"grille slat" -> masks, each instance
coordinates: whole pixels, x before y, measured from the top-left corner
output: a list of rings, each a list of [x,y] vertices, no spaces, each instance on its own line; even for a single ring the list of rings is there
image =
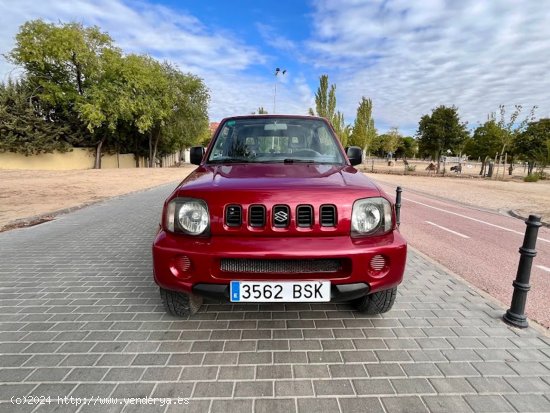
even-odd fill
[[[264,227],[266,219],[266,208],[262,205],[252,205],[249,209],[249,225],[252,227]]]
[[[337,219],[336,214],[336,207],[333,205],[322,205],[320,208],[320,220],[321,226],[326,227],[332,227],[336,226]]]
[[[341,263],[339,259],[319,259],[283,260],[254,259],[221,259],[220,267],[221,271],[237,273],[277,273],[281,274],[294,273],[332,273],[340,271],[341,267]]]
[[[296,219],[298,227],[313,227],[313,207],[310,205],[299,205],[297,208],[297,215]]]
[[[227,226],[232,227],[238,227],[241,225],[242,219],[242,209],[240,205],[229,205],[226,207],[225,218],[225,222]]]

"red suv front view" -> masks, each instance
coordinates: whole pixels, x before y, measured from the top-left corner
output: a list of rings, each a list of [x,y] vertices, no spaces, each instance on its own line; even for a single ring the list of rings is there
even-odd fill
[[[345,153],[329,123],[320,117],[266,115],[227,118],[222,121],[206,153],[202,147],[191,148],[191,161],[199,166],[173,191],[164,204],[161,228],[153,244],[154,275],[167,311],[180,316],[194,314],[200,307],[203,296],[221,297],[234,302],[352,302],[358,310],[372,314],[388,311],[394,303],[398,284],[402,281],[406,258],[406,243],[396,227],[394,206],[386,194],[369,179],[352,166],[361,163],[361,149],[352,146]]]

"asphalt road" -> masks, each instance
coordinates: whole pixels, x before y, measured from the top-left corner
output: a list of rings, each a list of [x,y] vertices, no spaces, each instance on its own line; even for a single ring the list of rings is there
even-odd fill
[[[526,226],[522,220],[503,215],[495,212],[478,209],[447,200],[439,199],[405,188],[402,194],[401,231],[411,245],[465,279],[493,296],[506,305],[510,304],[513,291],[512,282],[515,278],[520,257],[518,250],[522,244]],[[536,249],[538,253],[534,260],[531,275],[531,290],[528,295],[527,312],[529,317],[550,328],[550,229],[542,226],[539,231]],[[395,198],[395,187],[378,182],[387,193]]]

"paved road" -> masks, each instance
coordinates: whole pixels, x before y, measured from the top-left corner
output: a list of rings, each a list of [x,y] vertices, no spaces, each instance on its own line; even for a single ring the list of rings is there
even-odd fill
[[[160,188],[111,200],[75,212],[38,226],[0,234],[0,397],[0,411],[123,411],[300,412],[393,412],[550,411],[550,339],[533,329],[514,330],[499,321],[505,308],[485,298],[417,253],[410,252],[405,281],[400,288],[395,309],[382,317],[365,317],[351,311],[347,305],[238,305],[210,302],[193,319],[177,319],[164,314],[151,274],[150,245],[168,187]],[[96,405],[58,404],[57,396],[114,398],[151,397],[191,398],[188,405],[173,406],[122,404],[104,406],[96,399]],[[50,405],[11,405],[11,396],[52,396]]]
[[[485,210],[481,210],[439,199],[405,188],[402,196],[401,231],[410,244],[507,305],[509,306],[513,290],[512,283],[516,275],[519,259],[518,249],[522,244],[526,226],[522,220]],[[550,325],[550,228],[540,227],[537,245],[538,254],[533,263],[531,282],[532,288],[529,293],[527,309],[529,316],[549,328]],[[395,187],[379,182],[383,189],[395,197]]]

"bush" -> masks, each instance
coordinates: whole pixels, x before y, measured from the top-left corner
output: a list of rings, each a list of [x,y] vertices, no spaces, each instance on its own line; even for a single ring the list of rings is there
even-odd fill
[[[407,165],[406,167],[406,171],[411,172],[416,170],[416,165]]]
[[[539,179],[539,175],[535,173],[535,174],[528,175],[525,177],[524,178],[524,182],[537,182]]]

